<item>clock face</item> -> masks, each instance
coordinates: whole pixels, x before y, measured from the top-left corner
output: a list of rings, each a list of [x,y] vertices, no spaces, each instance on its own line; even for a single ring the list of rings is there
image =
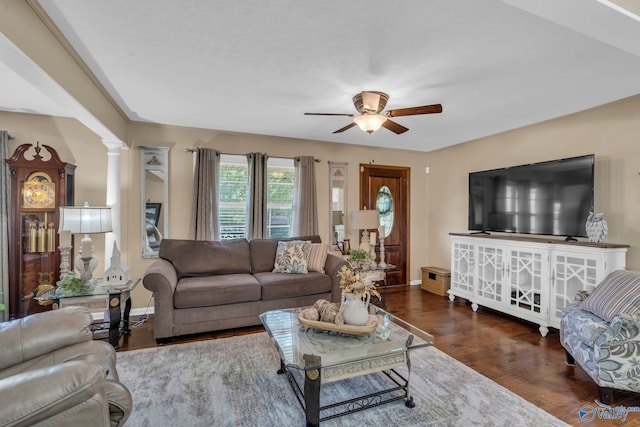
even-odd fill
[[[48,174],[41,172],[35,172],[29,176],[27,180],[23,184],[23,192],[22,203],[24,208],[38,208],[42,209],[51,208],[55,208],[55,183],[51,181],[51,179]]]

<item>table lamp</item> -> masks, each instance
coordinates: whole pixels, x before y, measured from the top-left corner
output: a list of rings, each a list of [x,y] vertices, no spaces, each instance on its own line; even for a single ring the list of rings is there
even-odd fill
[[[60,207],[59,233],[63,233],[68,230],[71,234],[84,234],[80,244],[80,250],[76,260],[76,267],[81,273],[81,280],[85,283],[89,283],[96,280],[91,276],[97,265],[94,254],[93,243],[90,234],[112,232],[111,207],[90,207],[87,201],[83,206],[68,206]]]
[[[351,212],[351,229],[363,230],[362,236],[360,244],[360,248],[370,253],[371,247],[369,236],[369,230],[372,229],[376,230],[379,226],[379,212],[376,210],[368,210],[364,206],[364,210],[354,211]]]

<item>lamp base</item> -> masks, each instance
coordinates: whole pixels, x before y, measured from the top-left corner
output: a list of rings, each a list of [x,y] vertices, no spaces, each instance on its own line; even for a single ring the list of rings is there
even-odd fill
[[[379,240],[380,242],[380,250],[379,248],[380,256],[380,261],[378,264],[379,267],[383,268],[387,266],[388,265],[385,260],[384,238],[382,234]]]
[[[75,260],[75,266],[80,274],[80,279],[86,284],[90,284],[96,281],[93,277],[93,273],[97,266],[97,260],[95,256],[85,257],[78,255]]]
[[[370,253],[371,248],[370,241],[369,232],[368,230],[364,230],[362,234],[361,243],[360,241],[359,249],[361,249],[367,252],[368,253]]]
[[[371,256],[370,268],[371,270],[375,270],[376,269],[378,265],[376,262],[375,242],[371,243],[370,244],[370,258]]]
[[[61,260],[60,267],[60,280],[64,280],[68,275],[70,271],[70,252],[72,248],[71,246],[61,246],[58,248],[60,251],[60,256]]]

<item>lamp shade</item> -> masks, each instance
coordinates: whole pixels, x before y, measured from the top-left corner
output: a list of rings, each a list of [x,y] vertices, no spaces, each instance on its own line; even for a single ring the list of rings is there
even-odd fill
[[[112,231],[111,211],[111,207],[89,207],[86,202],[83,207],[77,206],[65,206],[59,208],[60,213],[59,232],[65,231],[69,231],[73,234],[85,234],[104,233]]]
[[[354,122],[365,132],[371,133],[379,129],[381,126],[387,119],[385,116],[378,114],[364,114],[354,118]]]
[[[376,210],[361,210],[357,211],[351,211],[351,228],[360,230],[361,229],[367,230],[370,229],[377,229],[379,226],[379,212]]]

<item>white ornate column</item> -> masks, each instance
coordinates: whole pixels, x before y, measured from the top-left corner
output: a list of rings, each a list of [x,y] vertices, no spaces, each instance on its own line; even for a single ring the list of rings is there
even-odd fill
[[[121,178],[121,165],[120,150],[129,148],[124,143],[118,140],[111,141],[103,139],[102,142],[108,149],[107,158],[108,162],[107,173],[106,206],[111,207],[112,213],[112,232],[105,235],[105,271],[109,266],[114,242],[117,242],[119,248],[121,248]]]

